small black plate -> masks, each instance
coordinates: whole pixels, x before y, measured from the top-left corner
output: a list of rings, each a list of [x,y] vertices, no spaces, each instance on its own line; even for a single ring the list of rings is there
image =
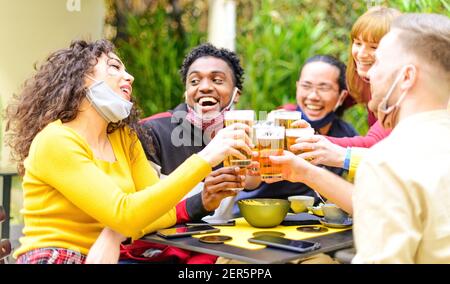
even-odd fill
[[[224,235],[213,235],[209,236],[204,236],[200,238],[199,239],[200,242],[212,244],[221,244],[225,242],[226,241],[232,240],[232,237]]]
[[[346,228],[352,226],[353,223],[351,218],[348,218],[341,223],[337,223],[331,222],[324,218],[321,218],[320,221],[321,224],[328,227],[335,228]]]
[[[327,232],[328,230],[328,229],[322,226],[301,226],[296,228],[298,231],[312,233],[320,233]]]
[[[258,232],[254,232],[253,235],[255,237],[263,235],[265,235],[277,237],[284,237],[285,235],[285,233],[276,231],[256,231]]]

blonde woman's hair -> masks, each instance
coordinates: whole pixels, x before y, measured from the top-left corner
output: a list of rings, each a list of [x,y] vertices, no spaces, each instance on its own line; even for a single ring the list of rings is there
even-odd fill
[[[357,74],[356,67],[352,54],[352,47],[354,40],[360,37],[364,41],[375,43],[379,43],[381,39],[390,29],[391,24],[394,18],[402,14],[398,10],[391,8],[377,6],[371,8],[357,19],[352,28],[350,35],[350,44],[347,68],[346,75],[348,88],[350,95],[354,98],[356,102],[360,103],[363,101],[362,94],[364,83],[363,79]]]

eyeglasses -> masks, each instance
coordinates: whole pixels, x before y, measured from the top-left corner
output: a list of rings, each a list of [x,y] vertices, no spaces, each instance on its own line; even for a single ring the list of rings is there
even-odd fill
[[[332,91],[336,91],[336,90],[332,85],[328,84],[322,84],[316,85],[305,83],[299,83],[300,89],[303,91],[308,93],[308,94],[312,92],[313,90],[318,94],[328,93]]]

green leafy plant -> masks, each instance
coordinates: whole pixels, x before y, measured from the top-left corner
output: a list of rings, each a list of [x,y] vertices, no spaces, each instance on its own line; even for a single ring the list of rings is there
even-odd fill
[[[269,1],[262,1],[261,7],[254,7],[254,14],[250,21],[240,30],[237,40],[237,50],[243,60],[245,72],[244,94],[241,98],[241,106],[261,110],[270,110],[289,102],[295,102],[295,83],[298,78],[300,67],[308,57],[317,54],[329,54],[338,55],[339,49],[334,45],[331,37],[327,36],[327,28],[325,22],[315,22],[313,16],[292,14],[283,15],[273,7]]]
[[[135,76],[133,87],[133,94],[143,111],[143,116],[147,116],[173,108],[183,100],[184,87],[178,73],[184,57],[191,48],[203,42],[206,34],[200,27],[201,19],[192,17],[197,11],[195,6],[184,6],[184,10],[177,12],[171,4],[159,0],[154,6],[150,7],[143,13],[137,15],[130,12],[121,12],[126,20],[123,36],[115,38],[115,43],[127,67],[129,73]],[[189,25],[183,25],[183,17],[189,18]]]
[[[348,58],[349,40],[349,33],[355,20],[367,10],[367,1],[344,1],[310,0],[301,1],[287,0],[263,0],[256,2],[239,1],[240,8],[238,18],[237,47],[238,53],[242,57],[246,74],[244,86],[244,93],[239,104],[240,108],[250,108],[258,110],[270,110],[289,102],[295,104],[295,83],[298,78],[300,68],[308,57],[317,54],[331,54],[346,63]],[[395,0],[393,1],[377,1],[383,5],[396,8],[403,12],[431,12],[449,15],[450,7],[447,0]],[[344,119],[353,125],[360,134],[364,135],[368,131],[367,118],[367,112],[365,106],[357,105],[344,112]]]
[[[348,57],[349,40],[348,36],[352,25],[368,8],[368,1],[290,0],[267,0],[253,1],[237,0],[237,18],[236,47],[245,70],[244,90],[238,107],[268,111],[289,102],[295,104],[295,83],[298,78],[300,68],[308,57],[317,54],[330,54],[346,62]],[[134,94],[146,116],[171,109],[183,99],[184,88],[179,77],[178,70],[184,57],[192,47],[206,41],[206,24],[208,13],[207,1],[183,0],[139,1],[123,2],[119,0],[108,0],[111,9],[115,11],[117,20],[112,25],[117,27],[117,34],[114,41],[120,52],[130,73],[135,75]],[[450,7],[449,0],[387,0],[379,2],[383,5],[396,8],[403,12],[432,12],[450,16]],[[360,134],[364,134],[368,131],[366,107],[358,105],[347,110],[344,115],[344,119],[354,125]],[[141,13],[133,12],[132,6],[138,7]],[[131,3],[128,10],[124,8],[125,3]]]

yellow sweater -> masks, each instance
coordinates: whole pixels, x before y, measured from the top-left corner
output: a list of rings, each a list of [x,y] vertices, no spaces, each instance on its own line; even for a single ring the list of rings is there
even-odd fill
[[[15,257],[34,248],[57,247],[69,249],[86,254],[104,227],[109,227],[126,236],[138,238],[149,232],[174,225],[176,221],[175,205],[193,188],[212,171],[210,165],[199,156],[193,155],[164,180],[159,180],[155,172],[148,163],[142,146],[135,136],[131,136],[128,129],[120,129],[108,135],[116,158],[116,162],[109,162],[96,159],[86,140],[71,128],[65,126],[58,120],[45,127],[33,140],[28,156],[25,161],[25,173],[23,181],[24,207],[22,211],[25,223],[24,236],[20,240],[21,245],[14,253]],[[136,139],[133,155],[130,155],[130,146],[134,139]]]

